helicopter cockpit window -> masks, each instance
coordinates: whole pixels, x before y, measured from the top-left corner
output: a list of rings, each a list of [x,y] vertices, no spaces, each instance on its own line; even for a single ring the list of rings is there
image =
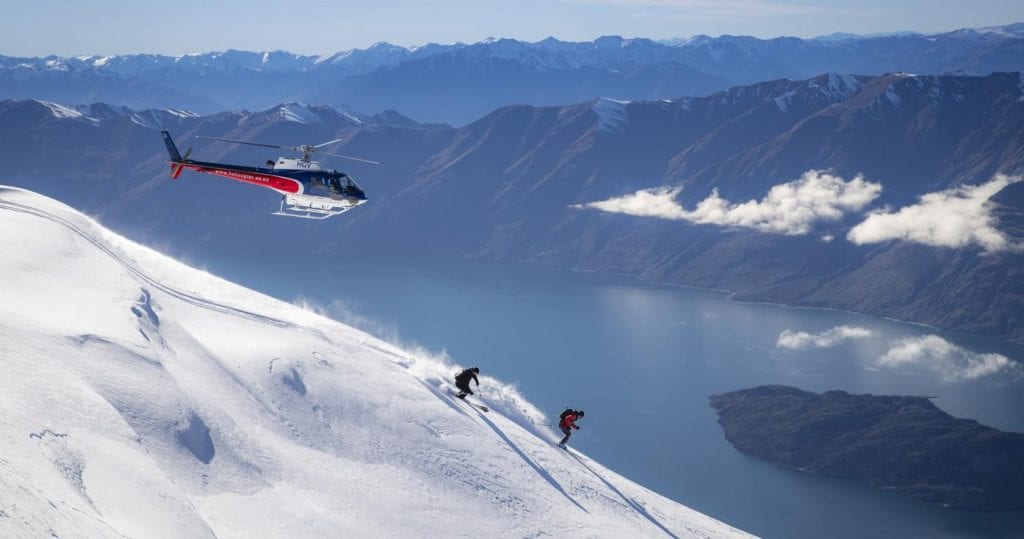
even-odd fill
[[[339,178],[335,177],[330,179],[330,187],[332,192],[339,193],[342,191],[342,186]]]
[[[320,176],[314,176],[310,178],[311,184],[314,188],[322,188],[326,187],[324,178]]]

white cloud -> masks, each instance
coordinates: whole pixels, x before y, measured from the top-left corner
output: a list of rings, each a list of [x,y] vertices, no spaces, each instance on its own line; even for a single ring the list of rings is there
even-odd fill
[[[990,199],[1007,186],[1022,179],[998,174],[988,183],[975,186],[968,185],[923,195],[919,203],[904,207],[895,212],[883,211],[872,214],[848,232],[847,239],[856,244],[868,244],[896,240],[910,241],[933,246],[955,248],[977,245],[989,253],[1016,248],[1008,237],[995,228],[996,220],[992,214],[994,206]]]
[[[591,208],[608,212],[734,227],[750,228],[766,232],[794,235],[807,234],[818,221],[837,221],[847,212],[859,211],[878,197],[882,189],[881,184],[869,182],[858,176],[849,181],[820,171],[808,170],[800,179],[773,186],[763,199],[738,203],[732,203],[720,197],[716,189],[692,211],[686,210],[675,199],[681,188],[658,188],[638,191],[631,194],[602,201],[572,206],[576,208]]]
[[[928,367],[950,381],[966,379],[973,379],[1001,372],[1008,373],[1020,372],[1020,367],[1005,356],[994,353],[977,353],[958,346],[934,334],[920,337],[903,339],[895,342],[884,356],[879,359],[879,364],[886,367],[896,367],[919,364]]]
[[[679,220],[686,220],[686,212],[674,199],[680,189],[664,188],[651,189],[638,191],[632,194],[601,201],[571,206],[578,209],[591,208],[611,213],[622,213],[630,215],[645,217],[655,217],[664,219]]]
[[[786,330],[781,333],[775,347],[794,349],[817,348],[826,348],[835,346],[846,340],[864,338],[871,336],[872,332],[865,328],[853,326],[844,325],[834,327],[823,332],[815,334],[799,331]]]

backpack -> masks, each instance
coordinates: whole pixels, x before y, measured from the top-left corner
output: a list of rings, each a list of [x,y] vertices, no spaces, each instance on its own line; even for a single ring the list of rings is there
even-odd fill
[[[570,408],[567,408],[560,414],[559,419],[560,417],[560,422],[564,422],[566,416],[570,414],[574,414],[576,412]]]

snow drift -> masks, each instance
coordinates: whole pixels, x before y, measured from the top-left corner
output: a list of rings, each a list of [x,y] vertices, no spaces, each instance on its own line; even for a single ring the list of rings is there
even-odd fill
[[[452,367],[405,351],[349,327],[198,271],[115,235],[66,206],[27,191],[0,186],[0,435],[0,536],[356,536],[367,535],[404,536],[736,536],[744,533],[638,486],[579,453],[553,447],[554,434],[532,424],[544,417],[509,388],[492,379],[483,379],[492,411],[488,415],[450,397],[444,387]]]

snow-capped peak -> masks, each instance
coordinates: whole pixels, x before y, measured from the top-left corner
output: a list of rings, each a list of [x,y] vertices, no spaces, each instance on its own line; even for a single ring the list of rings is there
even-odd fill
[[[279,105],[259,115],[268,114],[273,117],[286,121],[298,123],[306,125],[324,125],[324,114],[333,115],[340,115],[356,125],[364,125],[365,121],[361,118],[351,113],[344,111],[339,111],[330,107],[322,106],[315,106],[303,103],[292,102]]]
[[[598,130],[602,132],[615,131],[622,131],[629,119],[629,115],[626,106],[632,102],[629,101],[619,100],[608,98],[600,98],[593,103],[592,110],[598,115]]]
[[[823,76],[813,79],[808,82],[809,86],[817,89],[830,100],[836,102],[845,100],[859,92],[862,86],[856,76],[845,74],[829,73]]]
[[[179,119],[197,117],[200,115],[192,111],[177,109],[152,109],[144,111],[131,112],[129,117],[132,122],[142,126],[154,129],[162,129],[166,128],[165,122],[168,118]]]
[[[310,106],[302,103],[288,103],[277,106],[273,111],[280,118],[286,121],[309,125],[318,125],[323,123],[321,119]]]
[[[774,103],[779,110],[783,112],[787,112],[793,97],[797,94],[795,90],[789,90],[781,95],[773,98]]]
[[[61,119],[66,119],[83,120],[95,124],[100,123],[100,119],[88,114],[90,106],[82,106],[72,107],[52,102],[40,100],[34,100],[38,103],[44,106],[54,118]]]
[[[55,118],[82,118],[86,117],[84,113],[79,110],[52,102],[44,101],[37,101],[50,110],[52,114]]]
[[[65,71],[69,71],[69,66],[67,62],[61,59],[57,58],[51,58],[53,59],[48,59],[44,62],[44,66],[52,70]]]

